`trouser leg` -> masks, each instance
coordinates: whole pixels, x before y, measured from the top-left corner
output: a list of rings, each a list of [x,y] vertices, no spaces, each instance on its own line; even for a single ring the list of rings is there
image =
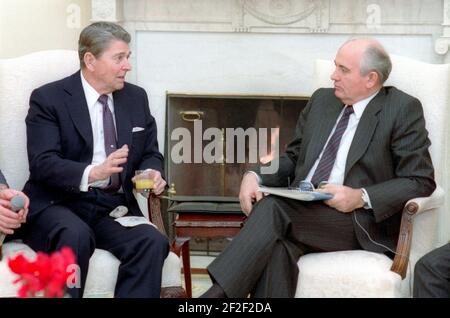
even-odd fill
[[[413,296],[420,298],[450,298],[450,244],[447,244],[427,254],[416,263],[414,271],[414,281]]]
[[[306,247],[302,247],[287,240],[278,240],[274,246],[273,251],[263,272],[263,273],[257,282],[254,289],[251,293],[251,296],[255,298],[290,298],[294,297],[297,285],[297,281],[294,277],[298,277],[298,268],[297,263],[299,258],[307,249]]]
[[[119,259],[121,263],[119,270],[115,291],[115,297],[142,298],[159,298],[161,290],[162,268],[165,260],[169,252],[169,246],[168,239],[155,228],[150,225],[140,225],[133,227],[124,227],[109,217],[105,217],[94,226],[98,247],[109,251]]]
[[[296,201],[272,196],[268,196],[257,203],[244,227],[228,246],[208,268],[212,280],[220,285],[228,297],[246,297],[254,288],[261,297],[280,294],[284,295],[285,291],[268,291],[269,287],[279,289],[288,289],[285,295],[294,295],[298,274],[295,256],[312,251],[334,251],[360,248],[354,232],[350,213],[346,214],[337,211],[321,203]],[[260,278],[266,281],[261,283],[264,288],[258,286]],[[278,256],[278,260],[271,260],[274,254]],[[291,244],[297,246],[298,250],[292,249]],[[261,290],[266,290],[268,294],[263,295]],[[284,245],[284,251],[279,244]],[[284,283],[274,283],[275,281]]]
[[[282,237],[290,221],[285,214],[274,212],[280,210],[266,199],[259,202],[251,214],[245,225],[234,239],[230,243],[224,251],[208,266],[208,270],[213,280],[219,284],[223,289],[228,297],[246,297],[254,287],[265,268],[273,249],[277,239]]]

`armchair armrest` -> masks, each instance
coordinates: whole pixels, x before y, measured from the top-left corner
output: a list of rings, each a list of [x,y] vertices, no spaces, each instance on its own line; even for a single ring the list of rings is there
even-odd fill
[[[148,215],[150,222],[151,222],[156,225],[160,232],[166,236],[167,236],[167,234],[162,217],[161,208],[161,200],[160,196],[157,196],[153,194],[151,194],[148,199],[147,201],[148,209]]]
[[[417,212],[415,213],[416,215],[420,213],[441,207],[444,203],[444,193],[443,189],[439,186],[437,186],[435,190],[429,197],[425,197],[415,198],[408,201],[405,206],[406,206],[411,203],[414,203],[418,205]]]
[[[402,212],[402,216],[400,230],[396,252],[393,263],[391,267],[391,271],[396,272],[404,279],[406,275],[410,252],[413,226],[413,219],[415,215],[438,208],[444,204],[444,190],[438,185],[434,192],[428,197],[415,198],[408,201],[405,206]]]

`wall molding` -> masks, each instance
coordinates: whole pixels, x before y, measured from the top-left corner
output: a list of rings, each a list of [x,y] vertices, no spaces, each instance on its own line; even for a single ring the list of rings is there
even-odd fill
[[[123,22],[123,9],[124,5],[123,0],[91,0],[91,21],[102,21],[119,22]]]
[[[397,34],[442,36],[444,27],[449,23],[442,20],[442,11],[444,11],[444,19],[448,19],[450,9],[449,0],[400,0],[393,2],[375,0],[370,4],[362,0],[342,0],[338,1],[322,0],[225,0],[221,1],[199,0],[172,1],[158,0],[92,0],[92,20],[106,20],[123,22],[137,30],[191,32],[238,32],[261,33],[319,33],[342,34]]]
[[[196,32],[259,33],[312,34],[371,36],[377,35],[430,36],[434,42],[434,53],[442,56],[446,62],[450,62],[450,0],[400,0],[393,2],[374,0],[369,4],[363,0],[342,0],[338,1],[324,0],[225,0],[221,1],[199,0],[170,1],[162,0],[91,0],[92,8],[92,21],[111,21],[120,23],[134,36],[139,31]]]
[[[442,28],[443,26],[442,34],[435,42],[435,52],[441,55],[445,55],[445,61],[450,64],[450,0],[444,0],[443,13],[443,19]]]

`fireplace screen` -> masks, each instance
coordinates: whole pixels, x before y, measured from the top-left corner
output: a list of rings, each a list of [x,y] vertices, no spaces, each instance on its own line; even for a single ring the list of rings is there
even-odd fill
[[[223,96],[167,94],[166,160],[167,164],[166,171],[168,182],[174,184],[178,195],[201,196],[237,196],[242,174],[257,163],[270,161],[275,153],[275,145],[279,143],[279,153],[283,152],[292,137],[299,114],[308,101],[308,97],[256,96]]]
[[[236,95],[207,95],[175,94],[167,93],[165,153],[166,165],[166,177],[169,185],[174,185],[177,196],[194,196],[237,197],[241,180],[244,173],[259,162],[267,163],[278,153],[283,153],[287,145],[291,140],[299,114],[307,104],[309,98],[305,96],[258,96]],[[209,244],[209,248],[220,250],[220,245]],[[190,249],[196,249],[193,243]]]

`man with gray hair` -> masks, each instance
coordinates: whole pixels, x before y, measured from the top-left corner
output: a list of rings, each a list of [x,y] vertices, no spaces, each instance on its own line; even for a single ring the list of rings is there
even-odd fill
[[[143,216],[133,193],[133,179],[136,170],[146,170],[154,180],[154,193],[159,194],[164,190],[166,183],[163,178],[163,157],[158,149],[156,123],[150,113],[147,95],[143,88],[125,82],[125,76],[131,69],[129,58],[131,53],[129,48],[130,36],[121,26],[106,22],[98,22],[90,25],[81,32],[79,40],[79,54],[81,70],[66,78],[43,86],[33,91],[30,100],[30,107],[26,120],[30,177],[24,188],[31,201],[24,239],[34,250],[49,252],[68,246],[74,250],[81,271],[79,288],[69,288],[68,292],[74,297],[82,297],[87,274],[90,257],[96,248],[108,250],[121,261],[115,289],[115,297],[159,297],[163,263],[169,252],[168,240],[154,226],[143,224],[132,227],[124,227],[108,215],[119,206],[127,206],[130,215]]]
[[[395,252],[400,226],[402,208],[409,199],[430,195],[435,188],[434,171],[428,149],[430,145],[421,104],[417,99],[393,87],[383,87],[384,81],[388,78],[391,68],[390,58],[379,42],[368,39],[357,39],[346,42],[338,51],[335,60],[335,70],[331,76],[334,83],[334,89],[323,88],[316,91],[300,115],[293,140],[279,160],[279,170],[273,174],[262,174],[260,167],[244,175],[239,194],[242,210],[250,215],[241,232],[208,268],[214,284],[202,297],[245,297],[249,294],[255,297],[293,297],[296,291],[298,274],[297,260],[306,253],[362,249],[386,254],[391,257]],[[301,201],[275,196],[264,196],[258,190],[260,184],[277,187],[288,186],[289,180],[294,181],[289,185],[333,195],[324,201]]]

